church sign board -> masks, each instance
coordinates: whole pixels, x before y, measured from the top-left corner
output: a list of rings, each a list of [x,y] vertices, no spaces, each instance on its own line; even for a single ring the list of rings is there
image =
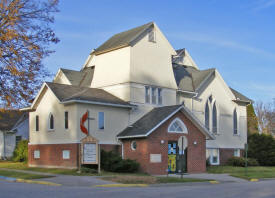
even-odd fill
[[[99,164],[99,147],[98,140],[91,136],[88,136],[81,140],[81,154],[82,152],[81,164]]]

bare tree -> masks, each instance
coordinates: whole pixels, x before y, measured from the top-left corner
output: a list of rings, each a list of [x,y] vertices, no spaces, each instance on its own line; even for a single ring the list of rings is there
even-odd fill
[[[42,65],[42,60],[54,51],[49,50],[50,43],[56,43],[59,41],[50,25],[54,20],[52,14],[58,12],[57,6],[58,4],[58,0],[1,0],[0,3],[0,80],[0,107],[4,108],[19,107],[28,105],[41,85],[42,82],[45,77],[49,76],[48,70]]]
[[[275,102],[273,99],[273,102],[269,103],[263,103],[262,101],[258,101],[255,105],[255,112],[257,116],[259,128],[259,132],[268,134],[275,135]]]

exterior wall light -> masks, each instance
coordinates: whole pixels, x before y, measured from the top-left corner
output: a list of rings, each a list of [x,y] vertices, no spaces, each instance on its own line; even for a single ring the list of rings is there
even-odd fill
[[[163,140],[161,140],[161,144],[164,144],[166,142]]]
[[[193,141],[195,142],[192,144],[197,145],[197,141]]]

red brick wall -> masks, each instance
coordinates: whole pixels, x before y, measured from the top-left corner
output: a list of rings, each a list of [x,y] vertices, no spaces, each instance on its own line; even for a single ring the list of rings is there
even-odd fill
[[[234,149],[230,148],[221,148],[219,149],[220,161],[220,165],[226,165],[227,161],[228,161],[228,159],[234,156]],[[240,151],[240,156],[243,157],[244,155],[244,151],[242,148]]]
[[[77,168],[78,164],[78,156],[79,144],[74,143],[76,144],[49,144],[33,145],[29,145],[28,148],[28,162],[29,166],[52,167],[73,168]],[[70,150],[70,159],[63,159],[63,150]],[[39,149],[40,153],[40,158],[35,160],[34,155],[34,151]]]
[[[138,139],[133,139],[123,140],[124,157],[137,160],[141,166],[141,170],[150,174],[165,174],[168,167],[168,141],[178,141],[179,137],[183,135],[187,137],[188,142],[187,155],[187,173],[206,172],[206,155],[205,144],[206,142],[205,137],[186,116],[182,112],[178,112],[146,138]],[[188,134],[167,133],[169,124],[177,117],[180,118],[185,124],[188,130]],[[160,163],[150,163],[150,154],[161,154],[162,162]],[[132,150],[130,145],[133,140],[137,141],[137,149],[134,151]],[[193,145],[194,141],[196,141],[198,145]],[[161,144],[161,140],[165,140],[163,144]]]
[[[106,152],[112,151],[119,154],[120,156],[121,154],[121,145],[106,144],[101,144],[100,147],[101,151],[102,150],[108,151]]]

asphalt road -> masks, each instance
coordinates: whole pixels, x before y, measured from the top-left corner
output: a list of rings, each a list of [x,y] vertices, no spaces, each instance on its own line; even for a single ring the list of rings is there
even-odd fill
[[[83,187],[61,186],[50,186],[35,184],[19,183],[15,183],[3,181],[0,181],[0,198],[77,198],[81,197],[104,198],[135,198],[139,197],[146,198],[152,197],[186,198],[254,198],[275,198],[275,180],[268,180],[268,181],[237,183],[206,184],[182,185],[170,186],[172,185],[165,185],[161,187],[147,187],[117,188],[95,187]]]

